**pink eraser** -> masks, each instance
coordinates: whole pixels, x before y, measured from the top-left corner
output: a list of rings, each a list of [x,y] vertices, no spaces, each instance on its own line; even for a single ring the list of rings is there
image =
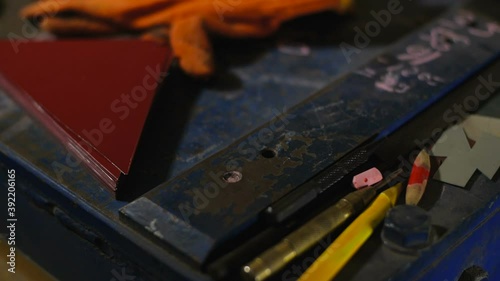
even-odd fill
[[[363,187],[373,185],[379,182],[383,179],[383,177],[381,173],[378,169],[374,167],[353,177],[353,186],[357,189],[359,189]]]

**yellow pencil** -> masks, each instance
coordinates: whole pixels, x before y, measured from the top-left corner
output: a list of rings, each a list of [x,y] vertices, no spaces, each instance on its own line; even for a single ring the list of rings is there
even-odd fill
[[[402,189],[402,184],[400,183],[392,187],[381,193],[367,209],[355,220],[342,233],[311,266],[299,279],[299,281],[328,281],[334,278],[371,235],[376,227],[384,218],[388,210],[393,207]]]

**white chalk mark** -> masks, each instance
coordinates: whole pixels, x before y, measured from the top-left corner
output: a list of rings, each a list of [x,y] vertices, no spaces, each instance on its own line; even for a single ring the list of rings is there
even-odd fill
[[[267,83],[272,82],[278,84],[304,87],[316,89],[319,89],[325,86],[326,82],[321,81],[317,81],[306,79],[300,77],[287,75],[286,77],[283,77],[271,74],[262,75],[257,77],[256,78],[245,73],[239,72],[239,76],[244,80],[249,80],[255,83]]]
[[[319,112],[330,108],[333,107],[339,106],[345,103],[343,102],[345,101],[341,100],[340,101],[332,103],[327,105],[321,106],[315,106],[314,110],[315,112]]]
[[[307,45],[299,43],[290,43],[286,44],[281,44],[278,46],[278,50],[282,53],[289,55],[298,56],[309,56],[311,53],[311,49]]]
[[[145,226],[145,229],[151,232],[156,236],[160,238],[164,238],[164,237],[160,231],[156,228],[157,219],[155,219],[151,221],[149,226]]]

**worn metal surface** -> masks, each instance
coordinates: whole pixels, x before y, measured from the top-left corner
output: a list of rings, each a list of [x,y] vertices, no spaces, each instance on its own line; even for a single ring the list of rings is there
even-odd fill
[[[403,2],[405,9],[401,14],[393,17],[391,23],[358,55],[353,56],[351,64],[347,63],[339,47],[341,41],[352,43],[355,26],[363,27],[373,19],[370,10],[378,11],[386,7],[386,1],[367,1],[360,3],[358,16],[341,18],[327,14],[299,20],[284,27],[278,35],[267,40],[237,41],[219,40],[218,63],[226,70],[224,75],[211,81],[183,83],[181,88],[163,101],[172,113],[159,120],[166,129],[156,134],[164,137],[163,149],[154,151],[165,159],[154,171],[145,172],[138,184],[153,185],[158,181],[149,181],[149,177],[165,180],[176,175],[225,147],[272,118],[275,110],[282,112],[284,107],[289,108],[323,87],[337,75],[355,67],[382,50],[388,45],[445,10],[452,0]],[[119,219],[118,210],[128,203],[115,200],[83,167],[38,124],[30,119],[1,92],[0,97],[0,145],[2,169],[7,167],[21,170],[24,179],[19,190],[19,208],[26,210],[22,215],[24,234],[19,237],[19,246],[63,280],[111,280],[124,269],[136,270],[135,280],[209,280],[207,276],[166,250]],[[4,39],[12,33],[23,39],[31,39],[35,33],[17,19],[15,9],[24,1],[7,1],[2,18],[9,18],[10,25],[0,25],[0,30]],[[77,234],[66,227],[53,215],[47,213],[54,205],[81,226],[76,228]],[[91,237],[83,229],[89,230],[100,239],[90,243]],[[454,240],[443,241],[443,248]],[[476,217],[473,222],[481,221],[482,217]],[[491,193],[485,200],[492,199]],[[33,239],[35,233],[39,240]],[[35,206],[33,202],[42,203]]]
[[[187,172],[149,192],[145,197],[161,207],[171,216],[178,218],[180,228],[172,227],[169,232],[184,231],[182,225],[186,223],[196,230],[211,238],[204,247],[198,247],[196,254],[186,250],[185,255],[199,261],[199,257],[207,257],[216,246],[251,226],[258,218],[259,212],[337,160],[346,153],[377,133],[387,134],[447,93],[486,64],[496,58],[500,49],[500,32],[492,32],[484,36],[478,36],[473,30],[486,28],[495,23],[490,19],[484,19],[467,10],[459,10],[424,28],[359,69],[323,89],[311,99],[287,112],[283,113],[218,154],[197,165]],[[224,182],[221,176],[236,169],[243,174],[242,180],[235,183]],[[260,152],[266,149],[276,150],[276,156],[267,158]],[[164,236],[163,241],[171,245],[179,242]],[[151,214],[151,219],[162,220],[162,213]],[[474,21],[474,29],[469,25],[468,20]],[[128,212],[129,206],[125,206],[122,212]],[[189,240],[184,248],[189,249]]]

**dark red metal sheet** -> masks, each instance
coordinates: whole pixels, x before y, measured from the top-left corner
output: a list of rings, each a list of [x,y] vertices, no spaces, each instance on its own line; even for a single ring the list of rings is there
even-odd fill
[[[2,85],[8,92],[52,131],[70,148],[77,152],[99,177],[114,190],[121,174],[128,174],[147,116],[159,83],[171,57],[169,49],[151,42],[135,40],[65,40],[59,41],[27,42],[16,46],[17,51],[9,41],[0,41],[0,72],[3,76]]]

